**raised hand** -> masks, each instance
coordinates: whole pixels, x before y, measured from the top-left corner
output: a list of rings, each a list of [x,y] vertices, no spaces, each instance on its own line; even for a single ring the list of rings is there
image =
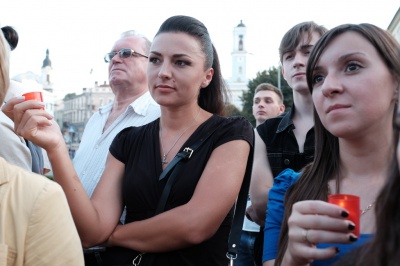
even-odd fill
[[[26,101],[21,97],[16,97],[7,102],[2,108],[2,110],[8,117],[14,121],[14,129],[17,134],[31,141],[35,144],[47,150],[47,151],[60,145],[64,145],[64,141],[58,124],[53,120],[53,116],[48,113],[44,110],[42,110],[43,106],[43,102],[33,101]]]
[[[355,227],[354,223],[346,219],[348,212],[339,206],[322,201],[311,201],[296,202],[293,206],[292,212],[288,220],[288,225],[289,229],[288,236],[288,246],[283,261],[283,265],[307,265],[315,260],[327,259],[335,256],[339,250],[334,246],[322,249],[315,246],[319,243],[348,243],[356,241],[357,237],[352,232]]]

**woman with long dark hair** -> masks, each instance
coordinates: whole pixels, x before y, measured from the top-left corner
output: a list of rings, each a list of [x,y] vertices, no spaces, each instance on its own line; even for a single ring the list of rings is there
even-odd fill
[[[226,90],[222,77],[216,50],[212,43],[206,27],[199,20],[186,16],[175,16],[168,19],[162,24],[153,41],[150,51],[147,72],[150,94],[161,107],[161,118],[141,127],[132,127],[125,129],[118,134],[111,145],[105,169],[93,196],[89,199],[72,166],[59,129],[46,112],[32,109],[37,103],[33,102],[18,103],[17,99],[5,107],[9,115],[14,117],[17,132],[46,149],[52,164],[55,179],[64,189],[84,247],[104,244],[108,246],[124,248],[107,257],[103,265],[122,265],[126,264],[155,265],[227,265],[227,244],[232,218],[232,210],[246,171],[252,164],[251,156],[254,136],[251,124],[242,117],[224,118],[223,114]],[[210,135],[201,147],[194,151],[189,160],[179,163],[180,171],[174,181],[162,212],[155,214],[169,176],[159,180],[160,175],[174,160],[175,155],[196,143]],[[125,224],[120,225],[119,220],[125,205],[127,210]],[[137,60],[134,54],[123,60]]]
[[[277,265],[328,265],[353,248],[370,240],[376,231],[376,216],[374,211],[379,193],[385,183],[389,167],[394,154],[395,132],[393,128],[393,120],[397,102],[400,78],[400,52],[399,45],[389,33],[371,24],[347,24],[333,28],[320,39],[311,52],[307,68],[307,81],[314,101],[315,139],[316,143],[314,162],[304,168],[297,182],[289,188],[286,194],[284,220],[282,225],[278,256],[276,261]],[[360,197],[361,215],[360,230],[361,234],[359,238],[353,233],[356,225],[347,219],[348,213],[344,208],[326,202],[329,194],[354,194]]]

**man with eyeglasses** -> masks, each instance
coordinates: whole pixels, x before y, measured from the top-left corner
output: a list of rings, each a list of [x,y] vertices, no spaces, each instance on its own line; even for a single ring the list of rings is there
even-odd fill
[[[142,35],[138,34],[134,31],[129,31],[121,34],[120,38],[116,41],[111,51],[105,55],[104,60],[108,65],[110,86],[115,96],[115,100],[111,103],[100,108],[89,120],[84,131],[79,148],[76,153],[73,162],[78,175],[90,198],[103,172],[105,165],[109,147],[116,134],[126,127],[133,126],[140,126],[148,123],[156,119],[160,116],[160,109],[157,103],[153,99],[148,91],[147,76],[148,53],[151,45],[150,41]]]

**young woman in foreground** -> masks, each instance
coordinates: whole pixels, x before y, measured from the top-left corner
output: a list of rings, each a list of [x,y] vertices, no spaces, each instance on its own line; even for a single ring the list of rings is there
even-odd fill
[[[306,167],[296,183],[289,188],[285,202],[285,216],[283,221],[277,260],[277,265],[329,265],[342,255],[355,247],[371,239],[376,230],[374,209],[377,197],[386,180],[390,163],[394,155],[395,136],[393,126],[393,119],[398,97],[400,74],[400,54],[399,45],[391,35],[378,27],[368,24],[342,25],[332,29],[321,38],[312,50],[307,68],[307,81],[312,94],[315,110],[314,114],[316,145],[314,162]],[[349,215],[346,210],[338,206],[327,203],[328,194],[354,194],[360,197],[361,215],[360,230],[361,234],[359,239],[353,234],[354,224],[345,218]]]

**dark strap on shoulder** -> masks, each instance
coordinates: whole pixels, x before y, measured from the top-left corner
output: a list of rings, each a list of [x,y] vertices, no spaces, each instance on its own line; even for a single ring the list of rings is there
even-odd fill
[[[165,209],[165,206],[169,196],[174,180],[179,173],[181,168],[183,164],[182,160],[189,160],[194,152],[208,139],[213,135],[213,133],[220,127],[216,127],[209,131],[208,131],[206,135],[190,147],[183,148],[183,151],[179,152],[164,170],[159,177],[159,181],[170,175],[165,186],[160,198],[158,205],[156,209],[155,215],[162,213]]]
[[[186,159],[190,158],[191,154],[190,152],[186,152],[185,150],[191,148],[185,148],[185,149],[177,154],[165,169],[164,169],[159,178],[159,182],[160,181],[166,177],[174,168],[182,159]]]
[[[185,154],[182,155],[182,151],[175,156],[175,157],[168,166],[169,166],[173,163],[175,164],[168,170],[168,167],[166,168],[160,176],[160,180],[166,176],[166,175],[172,171],[171,175],[169,177],[161,195],[155,214],[156,215],[160,214],[161,213],[165,210],[165,206],[169,196],[174,180],[180,171],[182,164],[180,161],[185,158]],[[166,170],[167,170],[169,171],[167,173]]]
[[[228,259],[232,260],[237,258],[238,250],[240,242],[242,230],[243,223],[246,209],[252,170],[253,154],[253,149],[251,148],[247,163],[245,174],[242,185],[239,192],[235,207],[234,216],[230,232],[228,243],[228,251],[226,255]]]

